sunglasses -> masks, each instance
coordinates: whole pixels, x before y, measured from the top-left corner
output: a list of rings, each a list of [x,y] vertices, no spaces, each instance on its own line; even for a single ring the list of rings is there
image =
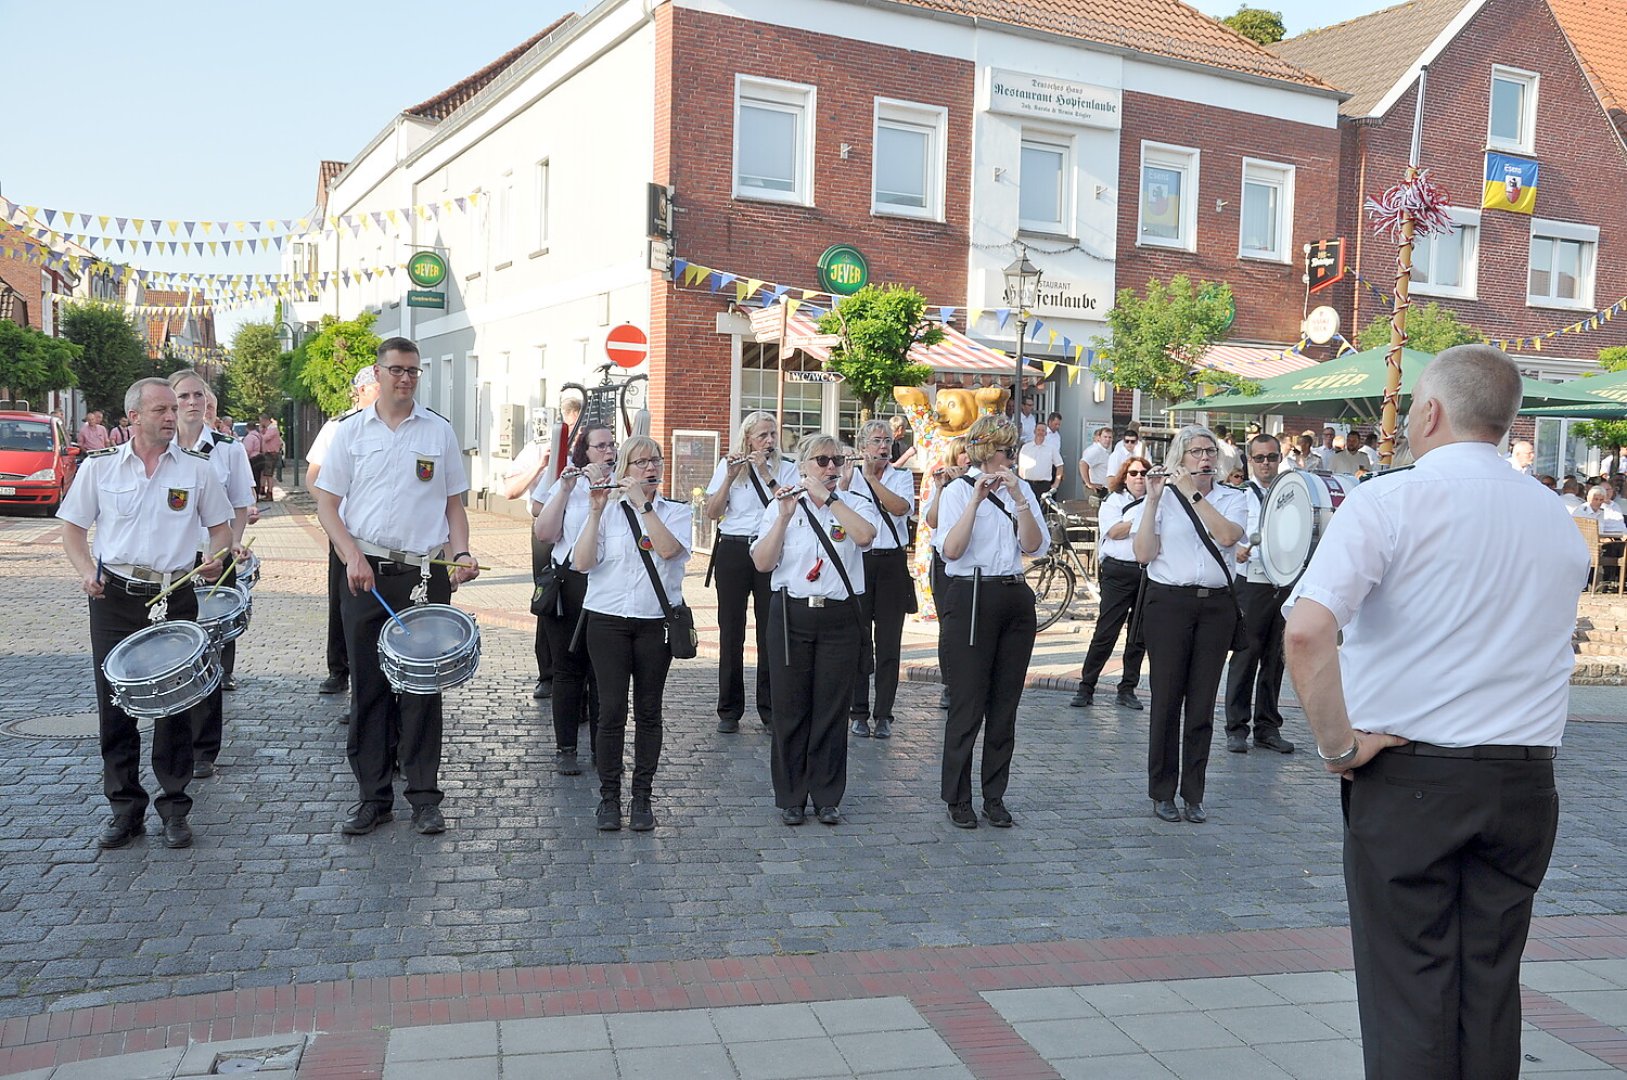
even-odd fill
[[[1251,460],[1256,463],[1275,463],[1281,460],[1281,453],[1267,453],[1265,454],[1257,454],[1251,455]]]
[[[1141,477],[1146,476],[1148,470],[1143,469],[1141,470],[1130,470],[1125,474],[1129,477]]]
[[[830,467],[833,465],[839,468],[845,466],[848,458],[844,455],[816,455],[811,459],[815,462],[822,468]]]

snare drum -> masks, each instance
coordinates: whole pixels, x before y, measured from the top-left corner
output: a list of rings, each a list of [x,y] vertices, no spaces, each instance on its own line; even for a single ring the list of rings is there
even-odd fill
[[[1303,573],[1334,512],[1355,485],[1355,477],[1321,474],[1299,470],[1280,472],[1266,492],[1259,528],[1259,546],[1264,572],[1273,585],[1291,587]]]
[[[162,622],[143,628],[117,644],[104,660],[103,671],[110,685],[112,700],[130,716],[142,719],[153,719],[180,714],[207,698],[221,682],[222,672],[217,651],[209,633],[196,623],[185,621]]]
[[[473,617],[450,605],[429,604],[401,610],[398,615],[410,634],[388,617],[381,630],[378,647],[380,666],[393,690],[399,693],[436,694],[470,681],[478,669],[480,657],[480,633]]]
[[[250,603],[248,590],[239,586],[222,586],[217,589],[201,589],[198,593],[198,624],[206,631],[217,648],[241,636],[247,630],[250,620]]]
[[[252,590],[259,582],[261,565],[258,557],[251,550],[245,559],[239,561],[236,571],[236,583],[247,589]]]

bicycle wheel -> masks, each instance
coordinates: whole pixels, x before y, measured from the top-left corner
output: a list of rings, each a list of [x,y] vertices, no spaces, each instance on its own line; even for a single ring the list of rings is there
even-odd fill
[[[1044,630],[1058,620],[1068,609],[1076,588],[1075,572],[1069,564],[1050,558],[1034,561],[1025,571],[1025,578],[1034,593],[1036,605],[1037,629]]]

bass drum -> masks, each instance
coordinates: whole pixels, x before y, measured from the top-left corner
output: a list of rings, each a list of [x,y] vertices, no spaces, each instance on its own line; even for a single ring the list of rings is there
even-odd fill
[[[1271,583],[1279,587],[1289,587],[1295,584],[1306,568],[1334,512],[1354,487],[1355,477],[1290,470],[1279,474],[1267,490],[1261,516],[1258,541],[1264,572]]]

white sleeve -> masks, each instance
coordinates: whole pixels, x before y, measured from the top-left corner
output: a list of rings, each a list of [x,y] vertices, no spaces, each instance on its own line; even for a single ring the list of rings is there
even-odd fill
[[[689,505],[672,500],[656,499],[656,505],[658,514],[662,522],[683,547],[681,554],[673,556],[672,559],[683,560],[688,558],[691,552],[692,540],[692,513]]]
[[[728,467],[726,459],[720,459],[709,482],[705,492],[708,497],[716,494],[723,486],[727,477]]]
[[[355,427],[345,424],[337,424],[327,449],[316,482],[317,488],[342,497],[347,496],[354,477],[354,464],[350,450]]]
[[[462,448],[454,430],[448,422],[444,429],[444,451],[443,462],[447,469],[445,480],[445,492],[448,498],[467,492],[470,487]]]
[[[233,508],[244,508],[256,505],[255,485],[252,470],[246,453],[240,443],[222,444],[230,449],[228,463],[228,478],[226,486],[226,493]]]

